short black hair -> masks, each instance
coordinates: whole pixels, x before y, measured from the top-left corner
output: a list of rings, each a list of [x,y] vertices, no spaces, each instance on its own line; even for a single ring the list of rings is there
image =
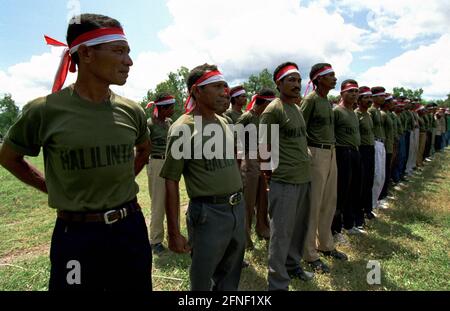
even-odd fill
[[[374,86],[376,87],[372,87],[371,90],[372,93],[375,94],[382,92],[385,92],[385,88],[381,86]]]
[[[197,66],[190,71],[187,77],[186,82],[189,94],[191,91],[191,89],[195,82],[207,72],[210,71],[214,71],[218,70],[218,69],[216,65],[212,65],[205,63],[205,64]],[[195,100],[195,98],[192,93],[192,96]]]
[[[160,92],[162,93],[157,93],[155,97],[155,101],[159,101],[166,97],[172,96],[172,95],[166,92]]]
[[[315,86],[317,86],[317,79],[313,80],[314,76],[322,69],[325,67],[331,67],[331,64],[327,63],[317,63],[311,67],[310,73],[309,75],[310,79]]]
[[[122,28],[120,22],[110,17],[104,15],[87,13],[71,17],[69,24],[66,37],[67,43],[70,46],[75,39],[81,35],[85,33],[96,29],[108,27]],[[73,63],[78,64],[79,62],[78,54],[75,53],[71,55]]]
[[[276,77],[280,70],[287,66],[293,66],[297,68],[298,70],[298,67],[296,63],[292,62],[287,62],[283,63],[276,67],[276,68],[273,74],[273,81],[276,82]]]
[[[258,95],[263,96],[275,96],[275,91],[269,88],[261,88],[257,93]],[[255,105],[260,105],[265,103],[266,101],[266,100],[258,98],[255,102]]]

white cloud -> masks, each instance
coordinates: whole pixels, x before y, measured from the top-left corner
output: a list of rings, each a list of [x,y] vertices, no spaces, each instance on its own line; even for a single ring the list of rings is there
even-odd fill
[[[447,0],[431,0],[427,1],[419,0],[368,0],[364,1],[356,0],[341,0],[337,9],[340,12],[354,12],[368,10],[367,22],[372,32],[372,36],[377,39],[388,38],[404,41],[411,41],[421,37],[433,35],[442,35],[450,32],[450,20],[448,17],[450,14],[450,6]]]
[[[272,70],[282,62],[290,60],[298,63],[305,81],[308,77],[310,66],[314,63],[324,61],[331,63],[339,73],[346,73],[352,61],[352,52],[362,50],[361,37],[365,31],[345,22],[339,13],[330,13],[321,5],[300,6],[298,0],[246,0],[211,1],[195,0],[190,1],[178,0],[168,0],[167,5],[173,18],[172,24],[159,33],[160,40],[166,45],[167,51],[162,52],[142,51],[135,59],[127,84],[123,87],[113,89],[123,95],[139,100],[144,96],[149,88],[154,88],[158,82],[164,80],[168,72],[173,71],[183,65],[189,68],[205,62],[217,64],[230,82],[247,78],[250,74],[258,72],[265,68]],[[11,67],[6,72],[0,73],[0,92],[10,92],[18,103],[22,105],[33,97],[45,95],[51,89],[51,82],[58,63],[59,52],[53,51],[33,58],[29,62]],[[326,4],[328,0],[321,0]]]
[[[442,35],[435,43],[425,46],[421,46],[415,50],[408,51],[392,59],[384,65],[370,68],[357,79],[360,84],[365,84],[371,86],[378,85],[382,85],[391,91],[393,87],[401,86],[413,89],[423,88],[425,97],[428,98],[445,98],[450,91],[450,59],[447,54],[450,49],[450,35]]]

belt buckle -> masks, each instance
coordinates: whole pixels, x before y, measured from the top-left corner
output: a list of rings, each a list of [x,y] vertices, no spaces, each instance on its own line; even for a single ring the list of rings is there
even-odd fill
[[[230,205],[234,206],[239,204],[241,200],[241,193],[239,192],[232,194],[229,199],[229,201]]]
[[[119,219],[119,218],[111,220],[109,220],[109,215],[110,215],[118,211],[114,210],[111,210],[109,211],[104,213],[104,218],[105,224],[112,224],[118,221]]]

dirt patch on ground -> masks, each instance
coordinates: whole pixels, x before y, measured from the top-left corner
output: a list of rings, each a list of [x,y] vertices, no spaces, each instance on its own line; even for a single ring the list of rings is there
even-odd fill
[[[6,265],[15,262],[28,259],[34,257],[39,256],[37,255],[49,254],[50,244],[44,244],[38,246],[27,249],[16,250],[12,251],[9,253],[0,258],[0,265]]]

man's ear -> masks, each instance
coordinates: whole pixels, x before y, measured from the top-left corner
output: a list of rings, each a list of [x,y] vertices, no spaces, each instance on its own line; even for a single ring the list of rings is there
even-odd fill
[[[93,48],[88,47],[85,45],[81,45],[78,49],[77,51],[79,59],[79,63],[91,63],[93,60],[94,53]]]
[[[197,99],[199,95],[200,89],[197,85],[193,85],[191,88],[191,94],[192,94],[194,99]]]

